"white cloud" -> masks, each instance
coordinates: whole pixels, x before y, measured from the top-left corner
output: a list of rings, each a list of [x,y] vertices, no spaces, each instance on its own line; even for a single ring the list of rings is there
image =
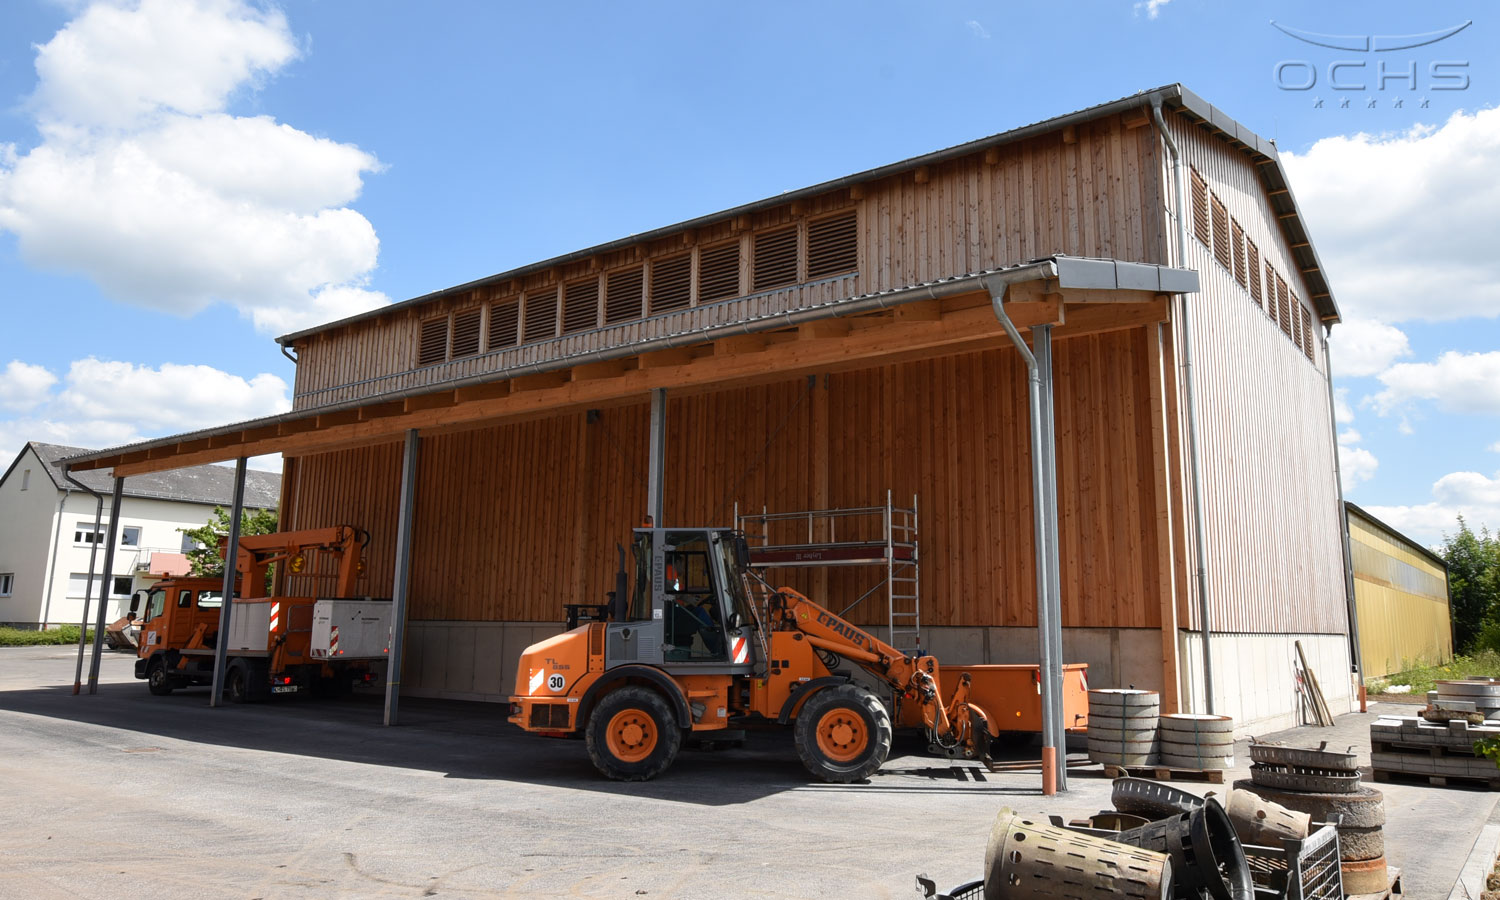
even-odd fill
[[[1135,2],[1133,9],[1135,14],[1138,15],[1144,10],[1148,18],[1153,20],[1159,17],[1161,8],[1165,7],[1172,0],[1141,0],[1141,2]]]
[[[1384,370],[1397,359],[1412,354],[1406,334],[1394,326],[1366,319],[1353,319],[1345,321],[1334,327],[1330,334],[1329,347],[1336,376],[1359,377],[1374,375]]]
[[[1362,439],[1361,434],[1352,426],[1338,433],[1337,439],[1342,489],[1347,495],[1358,485],[1373,478],[1378,468],[1378,458],[1368,450],[1358,446]],[[1336,405],[1347,409],[1347,405],[1343,404],[1342,397],[1336,397]],[[1352,422],[1353,416],[1351,411],[1347,420],[1339,417],[1339,422]]]
[[[43,372],[51,381],[38,392],[37,400],[20,417],[0,421],[0,459],[12,458],[27,441],[34,440],[99,449],[130,443],[153,436],[183,432],[280,413],[290,408],[288,384],[276,375],[263,373],[247,379],[206,366],[165,364],[158,368],[89,358],[73,362],[62,379],[40,366],[19,365]],[[276,468],[274,464],[263,459],[258,468]]]
[[[1352,408],[1347,399],[1348,388],[1336,388],[1334,394],[1334,407],[1335,419],[1338,424],[1348,424],[1353,422],[1355,416]]]
[[[1472,529],[1478,530],[1482,526],[1495,530],[1500,527],[1500,471],[1492,478],[1471,470],[1446,474],[1432,486],[1433,501],[1425,504],[1406,506],[1370,506],[1370,512],[1418,541],[1430,546],[1439,545],[1443,534],[1456,532],[1458,516],[1462,515]]]
[[[21,412],[34,408],[44,400],[47,391],[58,379],[44,367],[12,360],[0,374],[0,408]]]
[[[1500,453],[1500,441],[1497,442],[1489,446],[1487,449],[1492,452]]]
[[[1416,400],[1432,401],[1443,411],[1457,413],[1500,414],[1500,351],[1469,353],[1447,351],[1431,363],[1401,363],[1392,366],[1378,376],[1385,388],[1367,400],[1382,415],[1403,410]]]
[[[984,25],[976,20],[968,20],[965,24],[966,27],[975,37],[986,40],[990,39],[991,35]]]
[[[374,227],[349,205],[358,198],[365,174],[382,168],[376,158],[358,147],[311,135],[266,116],[238,117],[225,112],[233,94],[274,73],[298,55],[284,16],[233,0],[142,0],[134,4],[99,1],[89,6],[37,52],[39,84],[32,101],[43,142],[24,154],[0,154],[0,228],[15,233],[23,259],[35,266],[85,275],[116,300],[190,316],[212,303],[229,302],[263,331],[293,330],[387,303],[389,298],[366,287],[380,250]]]
[[[1306,152],[1281,154],[1335,292],[1347,315],[1390,323],[1411,320],[1444,320],[1470,316],[1500,316],[1500,255],[1493,251],[1495,209],[1500,208],[1500,108],[1457,113],[1439,128],[1422,124],[1400,134],[1337,136],[1319,140]]]

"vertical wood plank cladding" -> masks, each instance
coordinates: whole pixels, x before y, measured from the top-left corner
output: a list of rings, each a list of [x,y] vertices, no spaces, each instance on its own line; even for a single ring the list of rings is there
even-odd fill
[[[1159,210],[1160,151],[1151,128],[1125,128],[1115,116],[1074,127],[1075,141],[1065,144],[1059,131],[998,148],[996,163],[986,164],[983,153],[931,166],[922,184],[909,172],[867,184],[859,208],[860,272],[839,285],[837,296],[847,296],[1007,265],[1058,253],[1164,263],[1165,253]],[[434,379],[495,371],[503,363],[496,357],[478,356],[457,364],[405,375],[414,365],[413,340],[419,317],[400,311],[343,328],[327,338],[314,337],[303,343],[294,399],[297,410],[427,383]],[[794,288],[752,301],[761,313],[803,306],[829,298],[827,285]],[[491,298],[481,290],[433,302],[422,313],[470,308]],[[850,205],[847,190],[809,201],[801,215],[807,218]],[[742,234],[729,223],[699,228],[694,243],[706,246]],[[754,216],[754,229],[773,228],[796,219],[787,208],[779,207]],[[681,242],[659,240],[641,250],[642,261],[681,254]],[[554,271],[529,277],[536,284],[555,282],[563,273]],[[602,271],[628,258],[618,252],[598,261]],[[599,335],[577,334],[577,348],[593,346]]]
[[[1311,362],[1202,243],[1189,239],[1187,265],[1200,271],[1202,291],[1194,297],[1194,351],[1210,552],[1209,561],[1213,624],[1215,631],[1339,633],[1347,628],[1329,409],[1320,344]],[[1188,162],[1200,173],[1266,259],[1301,298],[1308,295],[1252,164],[1240,153],[1226,150],[1221,142],[1178,117],[1172,124]],[[1198,627],[1196,602],[1188,609],[1192,628]]]
[[[728,526],[736,500],[742,509],[784,511],[815,506],[866,506],[883,502],[888,487],[902,506],[916,493],[921,507],[924,621],[936,625],[1035,624],[1029,444],[1024,370],[1013,350],[994,350],[829,375],[809,387],[807,378],[669,399],[665,499],[667,524]],[[613,585],[617,542],[625,542],[645,509],[648,414],[645,403],[602,409],[590,423],[584,413],[423,437],[418,489],[412,579],[412,615],[419,619],[555,621],[564,602],[601,602]],[[1057,341],[1056,348],[1059,485],[1064,553],[1064,624],[1071,626],[1155,627],[1160,620],[1157,515],[1160,488],[1152,474],[1150,348],[1144,329]],[[288,520],[299,529],[348,522],[371,529],[373,539],[363,591],[389,595],[399,476],[399,444],[297,457]],[[843,569],[825,575],[782,569],[774,581],[817,592],[834,610],[845,608],[880,579],[874,569]],[[883,601],[878,594],[849,612],[857,622],[883,622]]]

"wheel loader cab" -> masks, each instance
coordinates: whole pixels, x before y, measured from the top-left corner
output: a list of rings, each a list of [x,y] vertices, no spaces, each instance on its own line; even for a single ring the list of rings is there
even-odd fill
[[[635,577],[626,619],[607,626],[605,668],[644,664],[695,671],[735,673],[752,665],[751,639],[755,621],[745,584],[740,537],[728,530],[642,528],[635,531],[633,547]]]

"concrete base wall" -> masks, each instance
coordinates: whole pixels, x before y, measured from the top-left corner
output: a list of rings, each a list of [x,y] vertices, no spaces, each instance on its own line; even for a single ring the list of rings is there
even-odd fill
[[[1351,684],[1348,639],[1342,634],[1214,634],[1212,644],[1212,662],[1214,670],[1215,713],[1234,717],[1238,734],[1263,734],[1311,721],[1311,716],[1303,716],[1294,673],[1295,642],[1299,641],[1331,711],[1336,715],[1354,711],[1358,700]],[[1183,708],[1201,712],[1203,696],[1201,632],[1179,632],[1179,658],[1183,679]]]
[[[1293,673],[1294,641],[1300,640],[1330,708],[1338,715],[1353,710],[1355,700],[1348,675],[1347,639],[1341,635],[1214,635],[1216,712],[1234,717],[1239,734],[1258,734],[1289,727],[1302,721]],[[504,702],[513,690],[518,658],[527,646],[562,631],[558,623],[415,621],[408,623],[405,670],[402,681],[403,695],[496,702]],[[1064,629],[1064,661],[1087,663],[1092,687],[1130,686],[1162,692],[1161,638],[1155,629]],[[956,663],[1034,663],[1039,654],[1035,627],[933,627],[923,630],[928,651],[941,660]],[[1202,711],[1201,636],[1194,632],[1179,632],[1179,661],[1183,711]]]

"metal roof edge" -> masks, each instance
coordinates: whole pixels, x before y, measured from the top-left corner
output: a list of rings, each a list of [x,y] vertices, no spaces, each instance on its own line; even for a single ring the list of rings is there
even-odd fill
[[[1156,99],[1166,102],[1179,101],[1188,96],[1196,97],[1179,83],[1173,83],[1114,100],[921,155],[690,219],[575,251],[352,315],[327,323],[277,337],[276,342],[283,346],[309,336],[391,313],[420,306],[426,303],[477,288],[520,277],[592,256],[659,239],[680,232],[822,194],[830,191],[887,177],[926,165],[931,165],[1022,140],[1106,115],[1149,105]]]
[[[1440,556],[1409,537],[1403,532],[1389,525],[1352,501],[1345,500],[1345,506],[1359,516],[1389,533],[1397,537],[1442,568],[1446,573],[1448,568],[1445,560]]]

